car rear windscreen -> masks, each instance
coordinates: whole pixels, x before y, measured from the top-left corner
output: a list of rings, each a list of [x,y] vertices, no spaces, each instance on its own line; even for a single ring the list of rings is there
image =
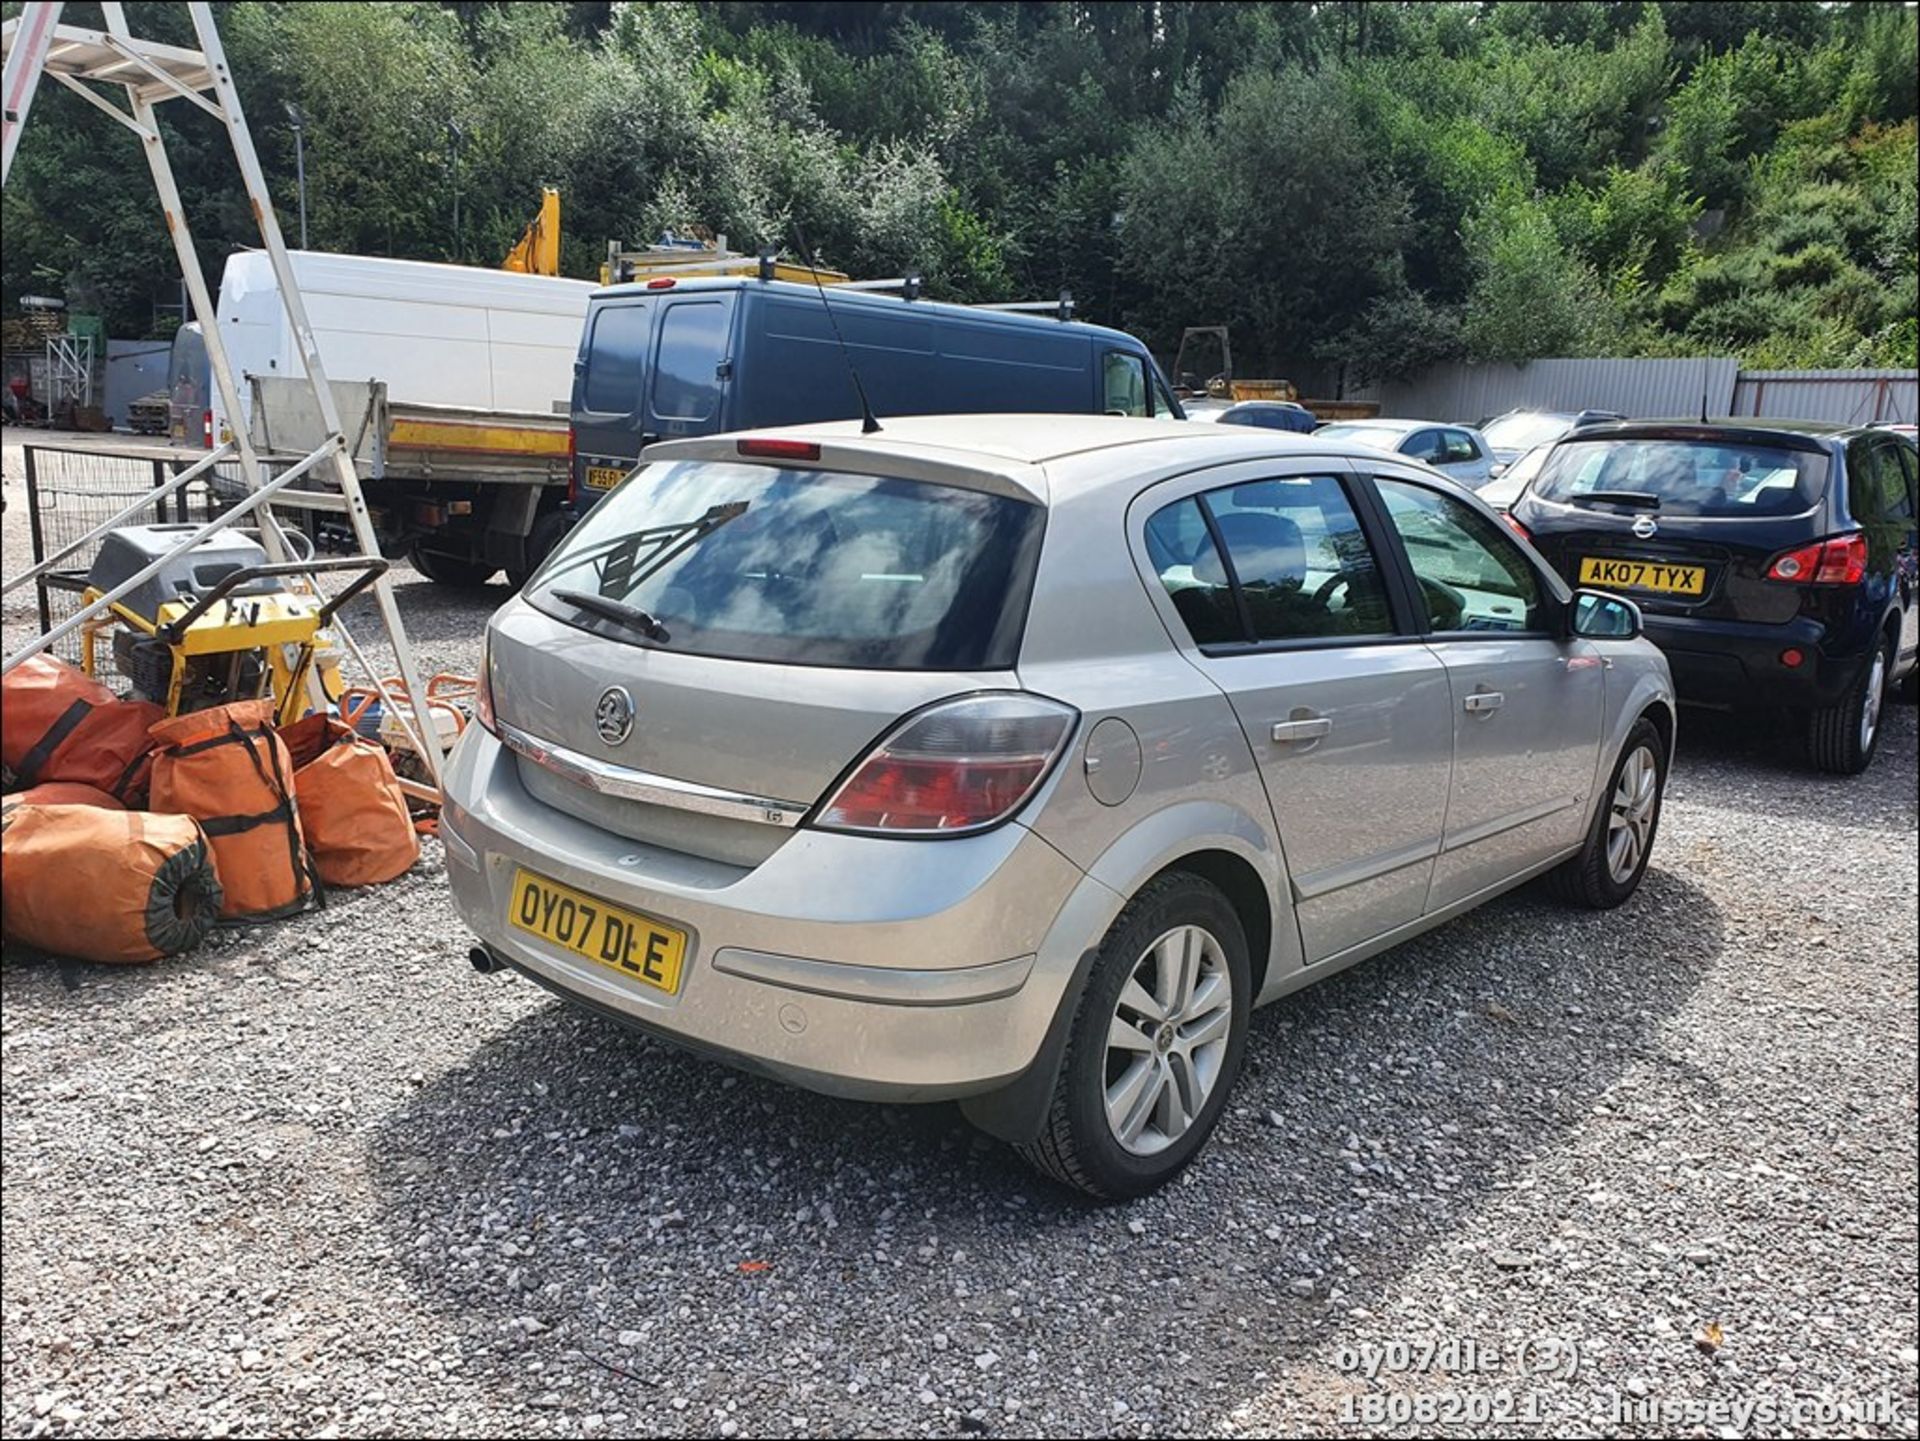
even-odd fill
[[[1822,452],[1714,440],[1613,438],[1563,441],[1550,452],[1530,490],[1538,499],[1565,504],[1617,502],[1656,510],[1660,516],[1740,517],[1789,515],[1812,507],[1824,490],[1830,462]]]
[[[1482,428],[1482,433],[1490,446],[1498,450],[1522,451],[1538,445],[1549,443],[1568,431],[1572,422],[1569,416],[1548,412],[1516,412],[1493,419]]]
[[[693,654],[785,663],[879,669],[1002,670],[1015,662],[1043,526],[1042,508],[1006,497],[905,479],[726,462],[684,461],[646,464],[598,503],[527,586],[526,598],[544,613],[594,633]]]

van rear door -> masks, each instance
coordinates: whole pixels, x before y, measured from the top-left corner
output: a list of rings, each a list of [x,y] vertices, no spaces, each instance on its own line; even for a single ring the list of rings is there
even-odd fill
[[[574,491],[581,504],[590,504],[632,470],[641,448],[660,436],[644,422],[656,304],[651,296],[634,296],[609,301],[592,307],[576,367],[571,419],[574,432]]]
[[[731,375],[731,334],[736,295],[733,291],[695,292],[665,301],[659,318],[647,411],[647,439],[705,434],[724,429],[722,418]]]

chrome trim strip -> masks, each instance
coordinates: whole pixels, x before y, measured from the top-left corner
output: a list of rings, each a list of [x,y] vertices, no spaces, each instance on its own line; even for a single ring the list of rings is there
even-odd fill
[[[731,947],[716,952],[710,964],[716,971],[791,990],[848,999],[871,1004],[906,1006],[940,1006],[973,1004],[1012,995],[1023,987],[1036,959],[1030,955],[987,964],[950,969],[909,969],[834,963]]]
[[[1581,804],[1584,797],[1576,796],[1562,800],[1549,800],[1493,819],[1455,833],[1447,837],[1442,853],[1446,854],[1506,832],[1553,816]]]
[[[502,743],[516,754],[568,780],[604,795],[723,818],[788,828],[796,827],[808,808],[805,804],[738,793],[602,762],[535,737],[501,721],[497,732]]]
[[[1366,856],[1294,878],[1290,886],[1296,901],[1307,901],[1353,885],[1368,881],[1420,862],[1430,860],[1443,852],[1442,837],[1431,837],[1387,852]]]

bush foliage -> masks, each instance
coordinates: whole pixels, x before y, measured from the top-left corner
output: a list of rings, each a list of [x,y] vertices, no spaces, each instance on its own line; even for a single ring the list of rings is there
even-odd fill
[[[1131,328],[1168,353],[1185,325],[1229,323],[1242,373],[1344,364],[1356,378],[1407,372],[1441,358],[1522,359],[1546,355],[1735,353],[1752,365],[1914,365],[1916,323],[1916,22],[1909,5],[1571,0],[1567,3],[1232,5],[1179,0],[1038,0],[1034,3],[341,3],[240,0],[215,7],[285,225],[296,228],[291,104],[305,114],[310,234],[315,248],[497,264],[551,183],[564,195],[566,272],[593,275],[608,239],[643,244],[665,229],[723,232],[738,249],[809,240],[823,260],[863,275],[923,272],[931,294],[970,301],[1075,293],[1083,315]],[[5,298],[54,289],[125,334],[165,332],[180,289],[137,145],[107,117],[47,85],[5,199]],[[177,175],[209,269],[253,237],[215,122],[178,103],[163,110]],[[185,6],[129,4],[137,32],[187,43]],[[69,23],[98,24],[95,5],[68,5]]]

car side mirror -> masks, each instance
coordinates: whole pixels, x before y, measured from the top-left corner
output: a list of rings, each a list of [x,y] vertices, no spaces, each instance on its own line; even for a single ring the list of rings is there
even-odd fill
[[[1600,591],[1581,589],[1575,591],[1568,607],[1568,632],[1573,637],[1598,640],[1628,640],[1640,637],[1644,632],[1643,616],[1637,604],[1623,597]]]
[[[1490,479],[1498,478],[1505,473],[1508,468],[1508,464],[1504,462],[1500,462],[1496,461],[1490,466],[1488,474]]]

